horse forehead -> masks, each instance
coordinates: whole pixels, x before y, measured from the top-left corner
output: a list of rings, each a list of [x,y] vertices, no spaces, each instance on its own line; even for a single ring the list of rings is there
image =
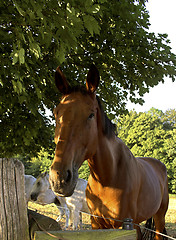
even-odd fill
[[[81,106],[85,104],[86,105],[91,105],[93,103],[92,99],[89,94],[84,94],[80,92],[74,92],[70,94],[65,96],[62,100],[61,103],[66,104],[64,105],[75,104],[79,104]]]
[[[60,115],[68,115],[68,117],[74,116],[76,114],[74,113],[86,112],[90,109],[94,108],[94,102],[89,95],[84,95],[80,93],[75,93],[68,95],[63,98],[58,106],[57,108],[56,106],[56,110],[59,114]]]

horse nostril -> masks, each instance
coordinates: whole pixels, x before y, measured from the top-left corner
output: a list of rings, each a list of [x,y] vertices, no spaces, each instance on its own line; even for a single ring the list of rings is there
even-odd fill
[[[71,178],[71,171],[69,170],[67,170],[66,181],[66,183],[70,182]]]
[[[37,195],[35,194],[31,194],[31,200],[36,201],[37,201]]]

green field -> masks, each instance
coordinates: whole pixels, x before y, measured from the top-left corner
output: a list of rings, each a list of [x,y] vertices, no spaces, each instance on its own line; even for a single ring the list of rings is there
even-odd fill
[[[166,227],[168,235],[172,237],[176,238],[176,195],[170,195],[169,207],[166,216]],[[46,215],[54,219],[56,219],[59,212],[57,208],[54,204],[43,206],[30,202],[29,203],[29,208],[33,209],[37,209],[39,213]],[[91,227],[90,222],[90,216],[86,214],[83,214],[83,228],[88,229],[92,228]],[[61,226],[64,227],[65,218],[64,217],[60,223]]]

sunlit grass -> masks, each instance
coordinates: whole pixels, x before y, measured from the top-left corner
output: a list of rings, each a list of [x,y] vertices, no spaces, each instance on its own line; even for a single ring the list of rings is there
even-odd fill
[[[176,195],[170,195],[169,202],[169,206],[166,216],[166,228],[169,236],[175,237],[176,239]]]

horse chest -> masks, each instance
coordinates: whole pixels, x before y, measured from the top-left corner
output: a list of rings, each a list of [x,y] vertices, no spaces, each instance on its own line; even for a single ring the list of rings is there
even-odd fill
[[[99,184],[95,184],[95,183],[91,185],[88,184],[88,186],[86,192],[86,196],[88,205],[90,210],[93,215],[96,215],[105,218],[119,219],[123,214],[121,206],[122,199],[123,195],[121,190],[115,190],[112,188],[104,187],[104,188]],[[114,224],[114,223],[110,222],[112,228]],[[99,221],[101,221],[100,218]]]

